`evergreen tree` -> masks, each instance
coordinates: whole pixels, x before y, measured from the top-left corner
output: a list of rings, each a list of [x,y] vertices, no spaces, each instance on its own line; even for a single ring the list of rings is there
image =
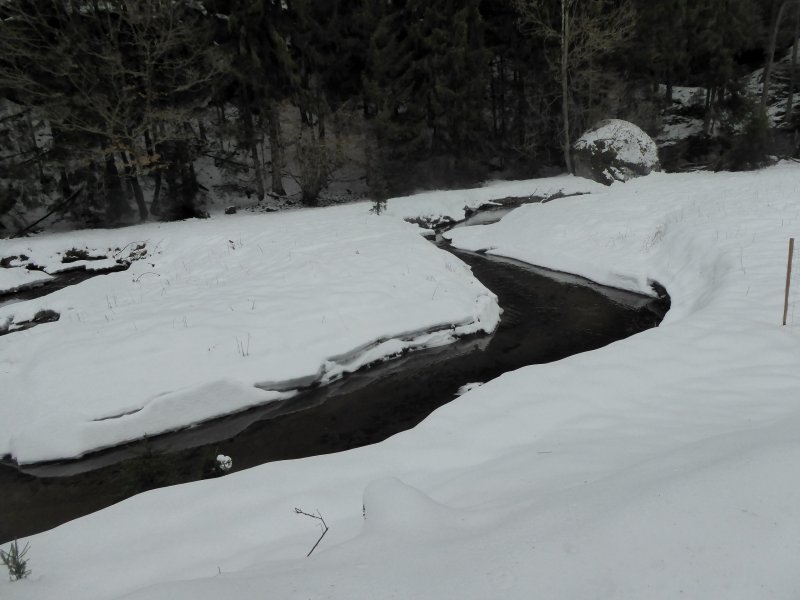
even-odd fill
[[[361,86],[370,34],[366,20],[362,0],[294,0],[292,5],[296,18],[295,30],[292,36],[292,44],[297,56],[303,80],[301,102],[307,111],[319,117],[360,96],[362,92]]]
[[[483,113],[488,80],[488,53],[484,44],[482,20],[476,0],[450,0],[434,3],[417,0],[387,6],[372,1],[368,9],[377,21],[375,30],[370,41],[365,86],[368,113],[374,117],[380,143],[393,147],[393,157],[408,160],[447,155],[458,159],[475,153],[487,129]]]
[[[723,97],[726,91],[736,90],[736,79],[741,73],[741,69],[735,61],[737,54],[754,44],[760,30],[752,25],[758,22],[755,3],[751,0],[697,0],[690,3],[687,14],[689,27],[688,37],[689,71],[700,85],[704,85],[709,91],[709,105],[718,97]]]
[[[294,18],[283,0],[237,0],[231,3],[222,3],[219,10],[225,10],[228,24],[228,46],[232,56],[233,75],[236,83],[237,98],[245,134],[245,142],[252,156],[259,199],[264,198],[263,179],[263,157],[259,157],[257,118],[268,125],[272,171],[271,176],[273,194],[285,195],[282,176],[284,146],[280,130],[280,103],[294,95],[299,88],[299,70],[290,49],[289,42],[293,28]]]
[[[671,102],[673,86],[686,80],[688,60],[688,24],[689,0],[662,0],[655,2],[648,0],[637,0],[637,31],[635,43],[639,51],[632,53],[632,64],[653,83],[666,85],[666,100]]]
[[[482,0],[481,13],[485,21],[486,46],[490,54],[490,83],[489,108],[491,112],[494,143],[497,147],[513,149],[528,157],[527,142],[528,121],[529,113],[525,81],[546,70],[541,54],[520,31],[518,14],[511,3],[506,0]]]

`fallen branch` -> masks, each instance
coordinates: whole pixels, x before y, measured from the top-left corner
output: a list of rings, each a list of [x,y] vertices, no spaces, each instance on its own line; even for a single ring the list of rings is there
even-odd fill
[[[130,242],[124,246],[112,255],[115,260],[116,258],[130,246],[137,243],[140,247],[133,250],[143,249],[146,245],[146,241],[144,240],[142,241],[134,241]]]
[[[138,283],[141,278],[145,275],[154,275],[159,277],[162,276],[158,273],[150,271],[146,272],[144,272],[139,275],[132,280],[133,282],[137,282]]]
[[[318,509],[316,515],[308,513],[303,511],[298,508],[295,508],[295,513],[307,516],[314,519],[321,521],[321,525],[323,529],[320,536],[314,545],[308,553],[306,557],[309,557],[317,547],[329,529],[324,519]]]
[[[82,186],[76,190],[67,198],[61,203],[57,205],[40,219],[18,231],[11,237],[14,238],[20,237],[32,229],[37,225],[51,216],[60,210],[63,212],[69,205],[73,203],[76,198],[83,192],[84,187]]]

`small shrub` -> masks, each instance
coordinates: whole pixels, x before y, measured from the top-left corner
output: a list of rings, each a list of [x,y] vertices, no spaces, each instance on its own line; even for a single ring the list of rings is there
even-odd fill
[[[70,248],[65,251],[62,258],[62,263],[68,263],[75,262],[81,260],[87,260],[91,257],[87,249]]]
[[[81,261],[90,261],[103,260],[107,258],[107,256],[101,255],[91,255],[87,249],[71,248],[64,251],[61,262],[65,264]]]
[[[35,323],[45,323],[58,321],[60,318],[60,314],[53,310],[49,309],[42,309],[37,312],[34,316],[32,320]]]
[[[23,254],[18,255],[13,255],[0,258],[0,268],[11,268],[21,266],[21,264],[14,264],[17,263],[23,263],[27,261],[28,257]]]
[[[770,164],[773,150],[772,135],[769,118],[765,110],[760,105],[752,103],[742,110],[741,129],[739,133],[729,131],[722,141],[724,146],[727,146],[717,168],[736,171],[757,169]]]
[[[30,547],[27,543],[21,550],[16,539],[10,545],[7,551],[0,549],[0,560],[5,565],[8,570],[10,581],[15,581],[27,578],[31,571],[28,569],[26,556]]]
[[[387,205],[387,200],[377,199],[373,201],[373,205],[370,209],[370,213],[377,215],[381,215],[382,213],[386,211]]]
[[[752,111],[745,124],[740,150],[740,157],[743,167],[751,169],[760,168],[770,163],[769,156],[772,151],[772,147],[770,131],[770,122],[765,110],[757,106]]]
[[[301,200],[304,205],[313,206],[318,204],[320,194],[328,186],[331,176],[340,163],[340,158],[337,152],[326,144],[325,140],[317,139],[312,132],[305,132],[298,140],[296,148],[296,160],[299,170],[298,175],[295,179],[300,188],[302,196]]]

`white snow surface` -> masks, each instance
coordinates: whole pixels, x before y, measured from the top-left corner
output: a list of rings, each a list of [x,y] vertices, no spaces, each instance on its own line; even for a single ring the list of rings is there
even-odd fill
[[[436,411],[417,427],[378,444],[342,453],[268,464],[217,479],[152,491],[31,538],[30,580],[0,584],[0,597],[9,599],[260,600],[264,598],[418,599],[645,598],[796,599],[800,594],[800,436],[800,328],[780,327],[788,237],[800,234],[800,166],[783,164],[755,173],[656,174],[582,196],[522,207],[496,224],[451,232],[455,245],[483,249],[641,292],[655,279],[668,288],[674,306],[661,326],[592,352],[508,373],[467,393]],[[309,559],[304,557],[319,536],[316,524],[292,509],[321,513],[331,529]],[[316,219],[306,214],[280,219]],[[319,211],[331,220],[336,211]]]
[[[0,293],[8,293],[47,282],[52,279],[52,276],[44,272],[36,270],[30,270],[20,267],[14,267],[12,268],[0,268]]]
[[[61,313],[60,321],[0,338],[0,389],[5,390],[0,410],[0,454],[9,453],[22,462],[76,456],[93,449],[179,427],[284,396],[280,391],[319,379],[325,379],[414,345],[434,343],[427,331],[436,330],[440,342],[455,334],[494,329],[499,314],[495,296],[472,277],[469,267],[423,240],[414,225],[371,215],[363,204],[360,216],[344,210],[301,212],[135,227],[124,235],[147,239],[159,252],[133,264],[129,271],[98,277],[35,301],[0,307],[0,318],[13,312],[15,319],[44,307]]]
[[[687,138],[701,133],[703,129],[703,121],[699,119],[688,119],[682,116],[671,116],[666,118],[662,130],[656,138],[661,145],[666,146],[674,144]]]
[[[618,119],[608,119],[601,122],[584,133],[574,144],[575,149],[585,149],[593,147],[599,142],[603,142],[605,148],[613,150],[618,161],[630,165],[637,165],[651,170],[657,167],[659,163],[657,146],[647,133],[633,123]],[[612,179],[619,179],[625,174],[619,173],[609,173]]]
[[[287,396],[288,390],[315,381],[325,381],[410,348],[445,344],[458,335],[494,330],[500,314],[495,295],[476,280],[463,262],[423,240],[418,227],[402,220],[424,214],[463,218],[465,206],[473,207],[492,199],[518,194],[588,191],[594,186],[572,176],[538,182],[493,184],[474,190],[432,193],[392,200],[385,215],[370,214],[368,203],[331,208],[256,215],[224,215],[208,220],[144,225],[122,229],[69,232],[0,242],[0,257],[24,254],[32,262],[56,273],[65,250],[75,247],[94,255],[127,256],[143,244],[148,254],[125,271],[100,276],[33,301],[0,306],[0,323],[28,321],[42,308],[60,313],[60,320],[0,338],[0,455],[11,454],[20,464],[79,456],[93,450],[179,428]],[[0,275],[29,270],[0,268]]]

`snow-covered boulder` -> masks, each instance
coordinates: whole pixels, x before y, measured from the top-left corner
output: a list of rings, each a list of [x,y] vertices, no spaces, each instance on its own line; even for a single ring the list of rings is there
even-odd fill
[[[655,170],[661,170],[656,144],[645,132],[633,123],[617,119],[608,119],[600,122],[584,133],[573,145],[573,153],[575,174],[609,185],[615,181],[624,181],[636,177],[646,175]]]

